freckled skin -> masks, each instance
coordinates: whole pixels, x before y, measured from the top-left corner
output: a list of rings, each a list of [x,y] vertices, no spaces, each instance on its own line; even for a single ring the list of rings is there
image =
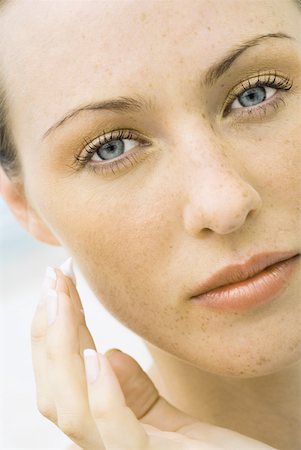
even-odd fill
[[[216,0],[187,1],[157,2],[145,1],[88,2],[56,2],[15,2],[7,8],[1,22],[0,53],[6,78],[11,127],[23,166],[24,186],[29,205],[53,235],[72,255],[99,300],[115,317],[145,340],[158,366],[157,381],[167,378],[168,388],[162,382],[162,392],[177,406],[196,416],[270,442],[282,443],[285,436],[296,441],[296,396],[286,392],[287,381],[300,375],[300,266],[287,288],[274,303],[248,312],[225,314],[191,306],[189,299],[194,288],[223,266],[244,260],[262,251],[300,250],[301,46],[300,19],[294,2],[278,0],[220,2]],[[84,169],[76,171],[71,168],[76,150],[81,148],[84,137],[92,138],[102,134],[102,117],[112,121],[115,129],[134,128],[152,142],[151,155],[126,172],[107,178]],[[218,113],[230,90],[241,81],[242,75],[254,60],[262,68],[277,69],[294,80],[293,94],[287,93],[286,105],[260,119],[250,118],[240,122],[233,117],[222,118]],[[136,93],[157,101],[155,110],[118,119],[114,113],[86,113],[67,123],[42,142],[42,134],[67,111],[81,104]],[[267,42],[250,49],[248,55],[210,89],[200,85],[199,77],[229,49],[254,36],[282,31],[293,36],[295,41],[284,40],[273,46]],[[257,415],[258,397],[264,402],[264,381],[277,384],[279,375],[280,397],[266,398],[275,415],[271,425],[262,426],[262,418]],[[277,411],[283,409],[282,399],[289,405],[292,428],[284,429],[277,421]],[[241,411],[245,399],[249,416]]]

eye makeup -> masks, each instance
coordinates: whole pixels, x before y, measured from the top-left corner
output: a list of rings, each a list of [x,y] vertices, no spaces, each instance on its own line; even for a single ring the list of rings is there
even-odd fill
[[[137,131],[126,129],[107,131],[103,130],[103,135],[89,141],[85,139],[85,148],[75,157],[77,167],[81,168],[86,167],[88,169],[105,177],[119,174],[134,167],[145,159],[153,151],[149,149],[151,142],[143,138]],[[224,104],[222,108],[223,112],[223,117],[231,116],[233,120],[245,118],[249,119],[261,117],[268,114],[269,109],[275,110],[279,107],[281,103],[286,104],[282,92],[288,91],[292,88],[293,82],[286,76],[275,71],[271,71],[259,72],[255,75],[242,81],[233,88],[227,96]],[[246,107],[239,100],[242,95],[249,95],[249,99],[256,101],[256,90],[260,90],[263,100],[254,105]],[[133,149],[126,151],[123,141],[137,142]],[[106,158],[101,157],[101,151],[106,150]],[[269,96],[265,95],[268,88],[273,95]],[[117,149],[118,157],[113,157],[116,153],[116,144],[118,144]],[[233,108],[235,101],[238,107]]]
[[[285,103],[283,96],[280,95],[281,91],[288,91],[293,87],[293,82],[286,75],[281,75],[276,71],[258,72],[257,75],[247,79],[241,82],[230,91],[222,108],[224,117],[230,114],[234,115],[234,118],[252,117],[250,116],[258,117],[258,115],[266,115],[269,108],[278,109],[280,102]],[[256,102],[256,87],[258,92],[259,88],[264,93],[264,97],[261,101],[254,105],[248,106],[243,106],[241,101],[235,102],[239,105],[241,103],[241,107],[231,108],[236,99],[238,99],[249,92],[251,101],[254,96]],[[272,88],[275,94],[268,98],[266,94],[267,88]]]
[[[85,140],[86,146],[84,150],[81,154],[76,156],[77,164],[81,167],[88,166],[89,169],[104,176],[112,174],[114,175],[122,171],[130,169],[143,160],[151,153],[145,149],[152,144],[136,132],[132,130],[114,130],[108,133],[103,132],[104,134],[91,141]],[[99,153],[104,146],[107,145],[107,151],[109,155],[114,143],[125,141],[123,140],[136,141],[139,143],[134,148],[115,158],[109,159],[101,159]],[[95,155],[99,156],[101,162],[93,162],[92,159]],[[111,154],[114,155],[114,149]]]

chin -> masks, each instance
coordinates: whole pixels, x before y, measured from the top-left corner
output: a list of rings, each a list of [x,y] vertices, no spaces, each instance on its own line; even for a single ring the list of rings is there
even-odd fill
[[[262,377],[279,373],[290,369],[297,365],[301,363],[301,358],[292,358],[289,360],[286,359],[281,361],[282,360],[272,361],[274,360],[262,357],[256,363],[252,362],[244,364],[234,367],[228,367],[221,370],[217,374],[222,376],[242,379],[247,378],[255,378]]]
[[[197,355],[197,352],[190,356],[189,360],[187,353],[185,359],[187,363],[202,371],[224,377],[239,378],[256,378],[283,372],[292,369],[294,370],[298,365],[301,366],[301,347],[299,344],[298,349],[292,345],[289,350],[284,348],[281,353],[254,355],[251,356],[246,353],[245,357],[230,354],[222,359],[207,360],[207,364],[204,364],[204,359],[203,355]]]

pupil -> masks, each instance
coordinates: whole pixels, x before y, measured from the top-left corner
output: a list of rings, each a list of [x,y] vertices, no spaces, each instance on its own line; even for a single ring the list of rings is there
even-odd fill
[[[123,153],[124,149],[124,145],[122,141],[121,140],[117,140],[106,143],[97,151],[97,152],[101,159],[107,160],[115,158],[119,156]]]
[[[239,103],[243,106],[253,106],[264,101],[266,97],[265,89],[262,87],[254,87],[244,92],[243,94],[238,97]]]

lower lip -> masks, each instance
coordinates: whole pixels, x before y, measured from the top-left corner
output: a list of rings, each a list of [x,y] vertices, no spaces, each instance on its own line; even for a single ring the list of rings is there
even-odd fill
[[[286,287],[295,269],[300,261],[300,255],[297,255],[292,258],[280,262],[270,266],[255,276],[244,281],[214,289],[191,299],[192,302],[217,310],[224,311],[238,312],[250,309],[270,301],[282,293]]]

